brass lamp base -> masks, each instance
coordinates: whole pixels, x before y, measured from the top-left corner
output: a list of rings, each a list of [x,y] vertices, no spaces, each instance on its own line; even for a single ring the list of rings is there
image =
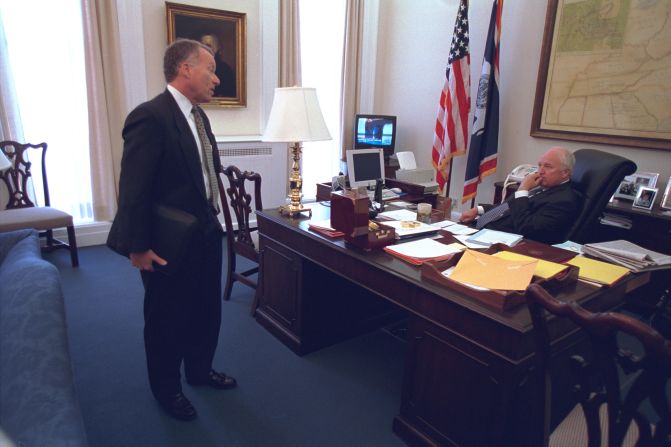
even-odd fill
[[[290,203],[279,208],[281,214],[288,215],[292,217],[301,213],[301,212],[308,211],[310,218],[312,214],[311,209],[304,207],[301,202],[302,194],[302,179],[300,173],[300,164],[301,146],[300,142],[296,142],[291,146],[292,156],[292,165],[289,180],[290,195],[288,196]]]
[[[279,207],[279,210],[282,215],[287,215],[293,217],[307,210],[309,218],[312,216],[312,210],[303,206],[299,202],[299,206],[295,206],[291,204],[284,205]]]

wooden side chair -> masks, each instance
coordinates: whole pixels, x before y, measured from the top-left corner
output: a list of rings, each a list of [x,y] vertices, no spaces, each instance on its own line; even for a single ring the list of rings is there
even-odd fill
[[[619,313],[591,313],[574,302],[567,303],[557,300],[537,284],[531,284],[527,291],[527,302],[536,334],[537,348],[536,352],[541,378],[539,382],[539,396],[544,404],[542,441],[537,445],[576,446],[621,446],[626,445],[653,446],[671,446],[671,421],[669,380],[671,376],[671,342],[646,324],[632,317]],[[574,389],[579,403],[550,434],[551,373],[549,368],[551,351],[544,309],[554,315],[549,318],[566,317],[585,331],[589,338],[591,349],[589,360],[578,355],[570,358],[576,377]],[[632,339],[642,347],[643,353],[637,356],[622,346],[627,337],[631,345]],[[657,419],[650,417],[656,413]]]
[[[0,176],[7,188],[9,195],[9,199],[4,210],[0,210],[0,232],[4,232],[27,228],[32,228],[40,231],[40,236],[46,238],[46,246],[42,249],[49,251],[60,247],[69,249],[70,253],[72,266],[77,267],[79,263],[75,233],[72,216],[66,212],[50,207],[50,200],[45,160],[47,147],[47,143],[33,144],[23,144],[10,140],[0,142],[0,149],[13,165],[7,171],[0,172]],[[44,202],[44,206],[39,206],[32,201],[28,193],[28,188],[32,163],[28,160],[27,152],[30,148],[40,152]],[[53,229],[66,228],[68,239],[67,243],[55,238],[53,234]]]
[[[252,185],[255,210],[262,210],[261,187],[261,174],[247,171],[242,172],[235,166],[231,165],[223,169],[218,176],[218,182],[224,214],[227,237],[227,278],[223,296],[223,300],[229,300],[234,282],[238,281],[256,290],[258,283],[249,277],[259,271],[258,230],[250,227],[250,222],[252,195],[247,192],[246,184]],[[240,272],[236,271],[236,264],[237,254],[257,263],[256,267]],[[255,312],[258,304],[258,293],[256,293],[251,310],[252,316]],[[223,182],[221,174],[227,176],[229,187],[225,188]],[[235,215],[237,226],[237,231],[234,227],[231,214],[231,209]]]

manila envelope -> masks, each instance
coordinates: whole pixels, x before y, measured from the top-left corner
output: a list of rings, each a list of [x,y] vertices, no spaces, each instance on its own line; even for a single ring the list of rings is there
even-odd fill
[[[537,260],[513,261],[499,258],[489,255],[466,249],[450,277],[451,280],[491,289],[525,291],[530,283],[537,265]]]

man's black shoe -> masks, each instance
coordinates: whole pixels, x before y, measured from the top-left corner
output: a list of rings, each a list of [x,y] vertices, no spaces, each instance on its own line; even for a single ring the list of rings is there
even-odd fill
[[[192,380],[187,380],[187,383],[194,386],[208,386],[217,389],[229,389],[237,387],[237,382],[234,378],[223,373],[210,370],[208,374],[208,377],[203,380],[194,381]]]
[[[195,419],[197,416],[197,412],[191,403],[182,392],[176,393],[176,395],[161,399],[157,399],[160,405],[169,415],[178,420],[189,421]]]

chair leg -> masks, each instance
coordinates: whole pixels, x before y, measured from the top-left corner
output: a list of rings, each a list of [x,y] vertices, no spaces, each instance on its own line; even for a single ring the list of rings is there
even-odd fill
[[[230,252],[228,254],[227,271],[226,284],[224,290],[223,300],[227,301],[230,300],[233,284],[235,280],[234,279],[233,274],[235,270],[236,264],[236,256],[233,252],[232,256]]]
[[[79,263],[78,258],[78,252],[75,231],[73,226],[68,226],[67,229],[68,241],[71,258],[72,267],[78,267]]]
[[[259,293],[260,285],[258,282],[256,287],[253,301],[251,307],[250,312],[250,316],[254,317],[259,304]]]

